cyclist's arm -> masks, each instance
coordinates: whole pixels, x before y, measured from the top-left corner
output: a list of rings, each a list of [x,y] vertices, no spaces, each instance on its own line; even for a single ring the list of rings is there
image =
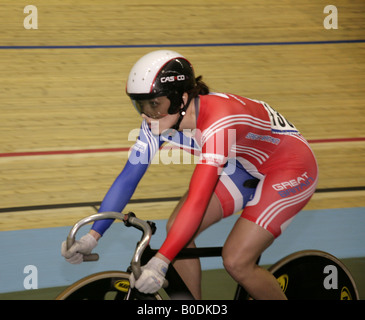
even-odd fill
[[[159,137],[152,134],[145,121],[142,124],[139,137],[132,148],[127,162],[124,168],[112,185],[104,198],[100,207],[99,212],[106,212],[108,211],[121,212],[129,201],[133,194],[139,182],[145,173],[153,157],[156,153],[164,141],[160,141]],[[98,220],[93,224],[91,232],[94,236],[98,237],[97,233],[101,235],[110,227],[114,220],[112,219]]]
[[[224,127],[218,130],[212,135],[208,135],[209,131],[203,131],[203,135],[201,139],[204,143],[201,150],[200,159],[195,169],[190,182],[188,195],[175,220],[159,252],[171,262],[177,254],[192,238],[198,229],[203,218],[205,212],[225,164],[228,159],[229,152],[235,140],[235,136],[228,133],[230,129],[236,129],[232,126],[226,128]]]
[[[216,185],[219,177],[219,173],[221,169],[216,166],[204,164],[197,164],[190,182],[188,195],[173,224],[166,238],[159,251],[159,252],[170,261],[172,261],[178,253],[192,238],[195,233],[198,229]]]

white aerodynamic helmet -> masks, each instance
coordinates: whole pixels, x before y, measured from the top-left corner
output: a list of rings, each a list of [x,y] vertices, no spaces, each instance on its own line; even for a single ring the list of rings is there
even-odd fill
[[[188,92],[195,87],[196,83],[193,68],[189,61],[177,52],[169,50],[159,50],[148,53],[138,60],[131,70],[128,79],[126,90],[138,112],[141,113],[135,101],[151,99],[162,96],[167,96],[171,103],[167,113],[174,114],[180,112],[183,101],[182,97],[184,92]]]

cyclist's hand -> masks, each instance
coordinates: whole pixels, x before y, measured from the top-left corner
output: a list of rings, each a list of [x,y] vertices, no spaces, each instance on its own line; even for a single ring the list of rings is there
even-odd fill
[[[136,282],[133,273],[131,274],[130,279],[130,285],[132,288],[134,287],[139,291],[146,294],[153,293],[157,292],[162,286],[164,282],[166,273],[168,268],[168,264],[164,261],[156,257],[152,257],[149,261],[142,269],[142,273]]]
[[[89,233],[82,237],[77,242],[77,239],[69,250],[67,250],[67,248],[66,241],[63,242],[61,248],[61,253],[63,257],[65,257],[66,261],[72,264],[80,264],[83,260],[83,256],[86,255],[90,254],[92,250],[96,247],[97,243],[97,240]]]

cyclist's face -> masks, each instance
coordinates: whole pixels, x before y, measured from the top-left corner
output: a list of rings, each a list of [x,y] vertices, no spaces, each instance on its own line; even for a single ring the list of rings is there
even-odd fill
[[[161,96],[163,97],[159,97],[147,100],[141,100],[135,101],[136,108],[138,109],[141,114],[144,114],[149,118],[156,120],[162,119],[168,115],[168,110],[170,106],[170,100],[165,96]]]
[[[143,119],[145,119],[151,129],[152,133],[156,135],[160,134],[164,131],[169,129],[176,123],[179,116],[178,114],[168,114],[168,110],[170,106],[170,100],[165,96],[152,99],[135,101],[136,107],[141,114]]]

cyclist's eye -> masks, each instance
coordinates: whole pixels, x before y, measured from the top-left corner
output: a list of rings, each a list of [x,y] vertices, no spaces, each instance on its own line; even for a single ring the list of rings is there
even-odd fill
[[[157,108],[159,105],[160,104],[156,101],[151,101],[149,102],[151,107],[153,108]]]

